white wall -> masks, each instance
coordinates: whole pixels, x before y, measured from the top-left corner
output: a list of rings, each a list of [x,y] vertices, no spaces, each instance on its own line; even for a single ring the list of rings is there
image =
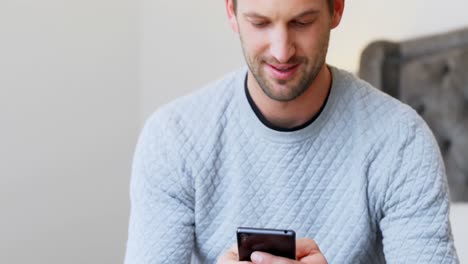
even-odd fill
[[[142,0],[142,37],[140,58],[141,102],[141,120],[143,120],[160,105],[176,97],[186,93],[238,67],[243,64],[243,59],[237,36],[230,31],[224,9],[224,0],[182,1],[164,1]]]
[[[71,263],[121,263],[124,253],[128,216],[128,184],[132,154],[138,130],[138,55],[137,4],[131,0],[0,0],[0,243],[0,263]]]
[[[455,245],[456,246],[458,255],[460,259],[460,263],[468,263],[468,228],[466,223],[468,222],[468,203],[456,203],[452,205],[450,215],[452,229],[454,237]]]

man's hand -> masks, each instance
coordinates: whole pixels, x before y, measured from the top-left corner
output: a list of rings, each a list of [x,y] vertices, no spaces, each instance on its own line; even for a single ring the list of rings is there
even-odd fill
[[[315,264],[327,264],[327,261],[317,245],[314,240],[308,239],[300,239],[296,241],[296,254],[297,260],[293,260],[285,258],[274,256],[270,254],[262,252],[254,252],[251,256],[252,262],[239,262],[238,250],[237,245],[233,245],[218,261],[218,264],[237,264],[241,263],[270,264],[296,264],[300,263]]]

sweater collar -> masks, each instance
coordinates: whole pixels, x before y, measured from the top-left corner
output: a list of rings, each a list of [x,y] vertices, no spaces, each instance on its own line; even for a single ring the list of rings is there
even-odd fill
[[[281,131],[268,126],[260,118],[257,114],[249,101],[248,96],[245,91],[245,82],[248,69],[246,66],[236,73],[235,82],[235,96],[240,109],[240,115],[239,119],[245,129],[251,130],[251,132],[262,138],[275,142],[282,143],[289,143],[301,141],[319,136],[320,132],[328,122],[325,122],[332,117],[336,102],[336,98],[342,88],[339,70],[329,65],[332,75],[332,85],[328,96],[326,102],[319,113],[314,119],[314,120],[305,126],[292,131]]]

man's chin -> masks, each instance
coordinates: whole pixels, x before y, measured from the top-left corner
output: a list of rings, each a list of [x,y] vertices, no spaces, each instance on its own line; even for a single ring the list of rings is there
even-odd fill
[[[280,84],[276,84],[274,85],[270,85],[265,92],[265,88],[264,91],[269,98],[276,101],[285,102],[291,101],[297,98],[298,96],[294,94],[293,90],[294,90],[293,86],[291,86],[287,84],[282,85]]]

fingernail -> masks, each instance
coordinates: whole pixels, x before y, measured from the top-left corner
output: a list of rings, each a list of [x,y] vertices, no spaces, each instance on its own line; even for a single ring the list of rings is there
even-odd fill
[[[251,259],[254,263],[261,263],[263,259],[263,257],[260,253],[256,252],[254,252],[253,254],[252,252]]]

